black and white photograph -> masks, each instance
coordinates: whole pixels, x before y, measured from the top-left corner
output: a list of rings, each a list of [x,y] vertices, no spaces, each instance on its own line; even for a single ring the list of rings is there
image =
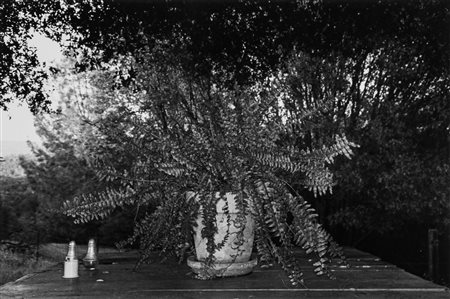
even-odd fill
[[[450,298],[450,0],[0,0],[0,298],[102,298],[228,298],[233,299],[256,298]]]

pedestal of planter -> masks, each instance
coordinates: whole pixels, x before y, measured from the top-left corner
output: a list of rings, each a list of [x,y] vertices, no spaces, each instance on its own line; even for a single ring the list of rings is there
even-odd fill
[[[245,275],[251,273],[253,269],[257,264],[257,259],[255,258],[245,262],[234,262],[226,263],[228,262],[220,263],[215,262],[213,270],[216,277],[228,277]],[[192,270],[195,274],[200,274],[204,266],[204,264],[196,259],[193,255],[187,258],[187,264]]]

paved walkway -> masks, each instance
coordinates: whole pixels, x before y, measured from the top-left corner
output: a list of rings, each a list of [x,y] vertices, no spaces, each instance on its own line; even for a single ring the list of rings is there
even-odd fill
[[[179,265],[173,262],[146,264],[137,272],[132,271],[136,257],[134,253],[108,254],[100,255],[101,263],[96,271],[85,270],[81,265],[79,272],[80,277],[76,279],[62,279],[63,269],[62,263],[43,272],[31,274],[0,287],[0,298],[157,298],[450,298],[448,289],[425,280],[387,263],[369,254],[350,248],[345,249],[351,268],[343,268],[336,265],[331,268],[338,279],[332,281],[325,277],[314,276],[306,256],[301,256],[305,271],[305,282],[308,288],[292,288],[286,275],[280,268],[266,269],[256,268],[252,274],[246,276],[204,281],[194,279],[190,274],[190,270],[185,264]]]

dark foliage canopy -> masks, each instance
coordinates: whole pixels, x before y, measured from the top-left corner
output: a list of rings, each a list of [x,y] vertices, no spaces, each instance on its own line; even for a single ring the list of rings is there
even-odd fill
[[[154,46],[157,41],[164,41],[168,52],[188,54],[191,58],[184,66],[198,75],[211,72],[228,74],[229,79],[226,83],[238,82],[244,84],[263,77],[295,49],[321,56],[336,50],[349,57],[361,51],[369,51],[389,45],[393,40],[402,44],[413,44],[417,51],[415,55],[422,55],[433,72],[441,72],[448,67],[449,55],[449,34],[449,5],[447,1],[267,1],[108,1],[103,5],[98,1],[66,1],[62,3],[49,0],[31,1],[1,1],[0,6],[1,33],[4,38],[0,40],[2,52],[0,76],[2,80],[0,107],[4,108],[13,99],[26,100],[33,113],[48,107],[48,102],[41,88],[48,72],[34,68],[38,65],[35,53],[29,49],[26,42],[32,28],[59,40],[70,35],[68,47],[79,51],[77,70],[96,68],[121,54],[132,54]],[[127,85],[133,77],[133,70],[128,70],[131,75],[122,81]]]

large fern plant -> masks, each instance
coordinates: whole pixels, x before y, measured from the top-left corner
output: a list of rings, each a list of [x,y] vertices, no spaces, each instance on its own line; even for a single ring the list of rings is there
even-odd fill
[[[329,143],[319,148],[300,148],[294,144],[284,142],[283,137],[289,135],[293,126],[307,128],[309,115],[315,113],[313,108],[301,111],[305,118],[291,116],[282,103],[291,95],[283,80],[272,78],[261,85],[224,87],[212,76],[200,78],[194,77],[169,64],[157,64],[153,62],[132,65],[137,75],[132,89],[121,90],[122,106],[114,111],[116,119],[126,119],[126,125],[112,127],[102,132],[132,157],[126,166],[117,163],[117,156],[108,155],[94,156],[90,162],[97,166],[99,178],[110,183],[111,187],[97,193],[80,196],[64,204],[65,213],[74,217],[77,223],[106,217],[118,207],[133,206],[138,211],[134,233],[119,246],[139,242],[142,255],[137,265],[149,261],[153,251],[160,251],[164,257],[171,254],[182,260],[192,245],[192,226],[201,204],[205,228],[201,235],[207,239],[210,256],[223,245],[215,243],[214,234],[217,229],[215,222],[215,192],[235,192],[240,215],[252,214],[256,224],[255,247],[261,264],[266,268],[276,262],[286,271],[294,285],[303,283],[302,271],[295,258],[296,248],[300,248],[310,255],[317,274],[331,275],[328,266],[332,258],[343,259],[340,248],[318,222],[316,211],[288,185],[293,175],[307,188],[316,194],[321,194],[332,190],[333,178],[328,166],[339,155],[351,156],[353,144],[343,136],[334,136]],[[197,192],[200,202],[186,200],[187,191]],[[104,119],[112,119],[106,112]],[[248,209],[248,200],[254,206]],[[209,278],[215,275],[207,271]]]

